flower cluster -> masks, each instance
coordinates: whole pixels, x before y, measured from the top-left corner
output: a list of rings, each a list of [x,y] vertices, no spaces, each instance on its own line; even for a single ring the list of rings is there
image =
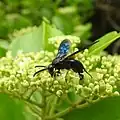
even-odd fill
[[[119,56],[115,56],[105,55],[107,56],[98,55],[88,56],[88,51],[86,48],[83,53],[79,53],[75,58],[81,62],[92,77],[91,77],[86,73],[84,71],[84,79],[80,81],[78,74],[74,72],[71,69],[70,71],[66,70],[61,70],[61,75],[54,78],[52,78],[47,70],[39,73],[39,74],[34,77],[33,78],[33,74],[41,68],[35,68],[36,65],[49,65],[51,62],[55,57],[55,50],[54,52],[42,51],[35,53],[25,53],[19,52],[17,56],[14,58],[12,57],[10,52],[7,53],[6,57],[1,58],[0,61],[0,92],[2,92],[13,96],[20,97],[30,97],[34,91],[39,90],[44,90],[51,94],[55,94],[59,97],[72,91],[84,99],[88,100],[92,100],[96,98],[103,98],[109,96],[119,96],[120,76],[120,58]],[[57,38],[52,38],[50,39],[57,40],[58,38],[62,41],[63,37],[59,37],[56,39]],[[51,42],[53,45],[57,45],[57,42],[55,41],[56,44],[55,44]],[[69,37],[65,37],[71,39],[70,36]],[[80,40],[78,39],[78,37],[76,41]]]
[[[38,27],[34,26],[32,27],[23,28],[20,30],[16,30],[11,34],[9,34],[9,38],[13,39],[14,38],[19,37],[17,36],[21,36],[27,33],[31,32],[38,29],[36,28]]]

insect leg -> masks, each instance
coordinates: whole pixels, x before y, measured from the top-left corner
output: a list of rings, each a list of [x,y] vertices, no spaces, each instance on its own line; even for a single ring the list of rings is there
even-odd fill
[[[52,76],[55,80],[56,78],[56,72],[54,72]]]
[[[57,69],[56,73],[58,77],[60,74],[60,69]]]
[[[60,71],[54,71],[53,75],[56,79],[56,76],[59,76],[60,75]]]
[[[79,84],[83,84],[83,81],[82,81],[84,77],[85,76],[81,73],[78,73],[80,80],[79,79]]]
[[[78,72],[80,79],[81,80],[82,80],[84,76],[83,74],[79,73]]]
[[[65,80],[67,84],[67,76],[69,71],[68,70],[65,76]]]
[[[88,72],[84,67],[84,71],[92,78],[91,74],[89,73]]]

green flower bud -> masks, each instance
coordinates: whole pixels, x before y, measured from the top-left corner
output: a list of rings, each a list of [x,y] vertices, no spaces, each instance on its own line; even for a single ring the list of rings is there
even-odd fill
[[[90,83],[89,86],[89,88],[93,89],[94,88],[94,84],[92,83]]]
[[[112,86],[115,85],[116,79],[114,76],[110,76],[108,80],[109,82]]]
[[[71,91],[73,91],[79,96],[85,99],[90,100],[95,97],[97,96],[102,97],[110,96],[114,95],[119,96],[120,80],[120,61],[120,57],[116,55],[117,56],[113,56],[105,54],[105,56],[98,55],[94,56],[90,56],[88,55],[88,51],[87,49],[82,52],[78,53],[75,57],[75,59],[76,59],[82,63],[86,70],[87,71],[91,74],[92,78],[84,71],[83,73],[84,79],[80,81],[79,75],[72,70],[60,70],[61,74],[57,76],[53,77],[51,77],[48,71],[49,70],[43,71],[41,72],[34,77],[33,76],[34,73],[43,68],[35,68],[36,65],[43,65],[48,66],[52,61],[55,57],[58,51],[58,47],[60,43],[63,39],[70,39],[70,40],[72,44],[72,48],[69,54],[78,49],[74,48],[80,41],[78,37],[70,36],[56,36],[58,37],[51,38],[49,39],[49,43],[53,45],[56,49],[51,52],[47,51],[42,51],[34,53],[35,52],[26,53],[22,53],[20,50],[18,54],[15,58],[12,57],[11,52],[6,53],[6,57],[0,58],[0,92],[5,92],[3,93],[9,94],[9,93],[14,95],[18,94],[18,96],[22,96],[20,95],[25,92],[28,93],[34,89],[40,90],[42,89],[46,92],[51,94],[55,94],[60,97],[63,95],[65,95]]]
[[[120,94],[118,91],[116,91],[112,94],[114,94],[114,96],[119,96]]]
[[[29,84],[25,79],[22,83],[21,81],[21,85],[24,87],[29,87]]]
[[[63,93],[62,90],[58,90],[56,93],[56,94],[59,98]]]
[[[106,88],[105,81],[104,80],[100,80],[99,83],[99,87],[101,91],[104,91]]]
[[[113,87],[109,84],[107,82],[106,87],[106,93],[108,94],[112,94],[113,90]]]
[[[93,89],[93,93],[98,94],[99,94],[99,85],[96,85]]]
[[[85,98],[90,96],[91,92],[92,94],[92,89],[85,86],[85,88],[84,86],[82,90],[81,88],[81,96],[85,97]]]

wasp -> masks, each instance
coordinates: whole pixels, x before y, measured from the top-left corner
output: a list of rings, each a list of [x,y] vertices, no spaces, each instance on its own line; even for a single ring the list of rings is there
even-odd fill
[[[56,59],[53,59],[52,63],[47,66],[43,66],[39,65],[40,66],[34,66],[37,67],[42,67],[44,68],[34,73],[33,77],[37,75],[35,74],[37,74],[43,71],[48,70],[48,71],[52,77],[57,76],[55,75],[60,74],[60,70],[62,69],[66,69],[68,70],[72,69],[74,72],[78,73],[80,79],[81,81],[84,77],[83,72],[85,72],[90,76],[92,77],[87,71],[84,67],[82,63],[79,61],[74,59],[73,56],[78,53],[85,49],[86,49],[97,42],[99,41],[96,41],[90,44],[85,47],[82,47],[84,48],[78,50],[67,56],[68,53],[70,49],[71,44],[70,40],[66,39],[64,39],[61,43],[58,49],[58,52],[55,58]]]

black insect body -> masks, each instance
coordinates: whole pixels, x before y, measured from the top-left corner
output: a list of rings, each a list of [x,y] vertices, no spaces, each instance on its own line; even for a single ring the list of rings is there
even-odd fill
[[[86,73],[92,77],[86,70],[81,62],[72,58],[74,55],[85,49],[89,47],[99,41],[96,41],[85,47],[67,56],[67,54],[69,51],[71,43],[70,42],[68,39],[66,39],[62,41],[59,47],[57,56],[56,57],[52,62],[50,65],[46,66],[34,66],[37,67],[43,67],[45,68],[40,70],[36,72],[35,72],[33,76],[34,76],[40,72],[45,71],[43,70],[48,70],[48,71],[52,77],[55,76],[59,73],[60,73],[61,68],[62,69],[66,69],[68,70],[72,69],[74,72],[78,73],[78,74],[80,78],[80,80],[82,80],[84,76],[83,75],[84,70]]]
[[[56,68],[54,68],[58,70],[58,73],[60,73],[60,69],[65,69],[70,70],[71,69],[75,72],[79,74],[80,80],[84,79],[83,78],[83,74],[81,74],[85,71],[86,71],[81,62],[77,61],[79,60],[69,59],[71,60],[65,60],[54,65],[56,65]]]

